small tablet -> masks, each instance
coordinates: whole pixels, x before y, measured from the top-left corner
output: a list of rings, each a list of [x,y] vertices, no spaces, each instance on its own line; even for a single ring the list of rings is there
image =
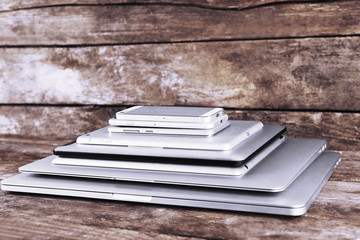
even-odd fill
[[[193,129],[211,129],[216,127],[224,123],[228,120],[228,115],[224,115],[212,121],[206,122],[180,122],[162,121],[146,120],[148,121],[143,120],[139,121],[140,120],[124,120],[112,118],[108,121],[111,126],[135,127],[141,127],[164,128],[170,128]]]
[[[76,142],[81,144],[100,145],[107,145],[135,147],[145,147],[166,148],[189,149],[216,150],[229,150],[231,149],[263,128],[263,124],[258,121],[234,121],[230,121],[230,126],[219,133],[211,137],[190,135],[186,136],[178,135],[141,134],[118,133],[116,134],[109,133],[108,127],[103,128],[81,136],[77,138]]]
[[[212,136],[216,134],[230,125],[230,121],[224,121],[217,126],[213,128],[207,129],[202,129],[180,128],[162,128],[150,127],[152,128],[146,127],[126,127],[120,126],[108,127],[108,132],[111,133],[124,133],[145,134],[152,134],[181,135],[185,135],[206,136]]]

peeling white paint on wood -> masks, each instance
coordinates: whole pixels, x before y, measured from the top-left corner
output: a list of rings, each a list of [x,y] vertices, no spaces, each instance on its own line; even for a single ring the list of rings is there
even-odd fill
[[[360,104],[360,83],[357,78],[360,72],[360,54],[354,50],[359,47],[358,37],[348,37],[344,38],[328,38],[226,42],[170,44],[67,48],[28,48],[0,49],[0,103],[12,103],[121,104],[130,105],[146,103],[156,105],[216,105],[224,107],[241,108],[304,109],[359,110]],[[348,54],[351,49],[354,54]]]
[[[5,116],[0,114],[0,134],[20,134],[18,133],[22,130],[21,129],[16,119],[14,119],[10,117]]]

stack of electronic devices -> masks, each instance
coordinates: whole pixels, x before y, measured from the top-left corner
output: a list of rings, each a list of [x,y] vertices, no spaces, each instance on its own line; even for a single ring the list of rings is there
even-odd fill
[[[258,121],[243,121],[229,120],[222,108],[150,106],[137,106],[116,113],[116,118],[109,120],[110,125],[79,137],[76,142],[55,148],[53,155],[18,168],[22,173],[2,181],[2,189],[9,191],[91,198],[193,207],[287,215],[301,215],[306,212],[340,161],[340,155],[336,153],[324,152],[327,141],[319,139],[284,138],[285,127],[277,125],[264,124]]]

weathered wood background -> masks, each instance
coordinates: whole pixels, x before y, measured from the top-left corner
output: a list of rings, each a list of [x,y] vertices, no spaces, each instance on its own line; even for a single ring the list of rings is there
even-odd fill
[[[210,106],[224,107],[231,119],[253,119],[286,126],[288,130],[287,136],[322,138],[329,140],[329,150],[343,152],[343,161],[307,214],[300,218],[288,218],[248,214],[132,204],[90,200],[14,195],[1,192],[0,203],[0,239],[15,239],[32,237],[39,239],[56,238],[83,239],[124,237],[132,239],[240,238],[244,237],[267,238],[360,238],[360,177],[358,172],[360,160],[360,6],[359,0],[328,1],[312,0],[228,0],[173,1],[149,0],[79,0],[56,1],[38,0],[22,1],[2,0],[0,6],[0,179],[15,175],[19,166],[51,154],[52,148],[72,140],[77,136],[106,125],[108,119],[121,109],[139,104],[164,105]]]

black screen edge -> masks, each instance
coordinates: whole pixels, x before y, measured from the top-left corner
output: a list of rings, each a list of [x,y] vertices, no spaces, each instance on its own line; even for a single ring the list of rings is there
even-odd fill
[[[130,161],[132,160],[140,162],[166,163],[173,164],[181,164],[198,165],[215,166],[238,167],[243,165],[250,161],[252,157],[267,146],[275,141],[276,139],[281,138],[286,131],[286,128],[285,128],[277,134],[254,152],[246,160],[240,161],[223,160],[209,159],[202,159],[180,158],[159,157],[145,156],[123,155],[114,154],[94,153],[73,152],[63,151],[56,150],[56,147],[53,151],[53,154],[62,157],[81,158],[96,159],[126,161]],[[63,145],[65,146],[75,142],[70,143]]]

